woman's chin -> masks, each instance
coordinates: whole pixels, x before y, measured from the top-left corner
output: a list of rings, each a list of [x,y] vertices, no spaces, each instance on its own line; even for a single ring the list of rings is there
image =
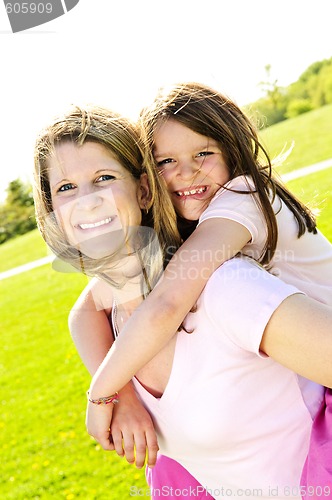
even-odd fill
[[[95,260],[102,259],[109,257],[115,259],[120,259],[123,255],[126,249],[125,241],[125,237],[123,231],[117,231],[100,235],[93,238],[81,241],[77,247],[80,251],[82,255]]]

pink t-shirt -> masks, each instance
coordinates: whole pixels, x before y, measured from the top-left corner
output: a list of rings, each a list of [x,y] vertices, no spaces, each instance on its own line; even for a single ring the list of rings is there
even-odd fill
[[[271,315],[284,299],[298,291],[265,271],[255,263],[245,258],[237,258],[226,262],[211,277],[199,299],[197,311],[188,315],[185,322],[186,329],[195,329],[191,335],[181,331],[178,335],[171,375],[163,396],[158,399],[145,390],[138,381],[134,380],[135,387],[140,397],[154,419],[161,453],[178,461],[216,498],[243,496],[247,498],[267,498],[300,499],[299,486],[301,471],[307,454],[312,418],[322,400],[322,387],[299,377],[295,373],[258,352],[262,336]]]
[[[332,305],[332,244],[319,232],[315,234],[306,231],[303,236],[297,238],[298,226],[293,214],[280,198],[276,196],[273,206],[278,226],[278,240],[275,255],[269,265],[271,268],[270,272],[279,277],[286,282],[292,284],[313,298],[327,304]],[[258,260],[262,252],[266,238],[267,233],[265,220],[256,202],[257,194],[241,194],[233,191],[248,191],[255,188],[250,177],[240,176],[233,179],[226,185],[227,189],[221,188],[211,201],[209,205],[200,217],[199,224],[208,219],[215,218],[225,218],[236,221],[247,228],[251,235],[251,242],[243,248],[243,253]]]

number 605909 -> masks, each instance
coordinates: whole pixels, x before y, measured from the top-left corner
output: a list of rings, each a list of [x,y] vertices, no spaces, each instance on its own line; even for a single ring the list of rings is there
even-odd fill
[[[8,14],[14,13],[17,14],[37,14],[37,13],[41,14],[45,13],[49,14],[52,13],[52,4],[48,2],[49,3],[37,2],[39,3],[27,2],[20,3],[17,2],[13,3],[6,3],[6,10]]]

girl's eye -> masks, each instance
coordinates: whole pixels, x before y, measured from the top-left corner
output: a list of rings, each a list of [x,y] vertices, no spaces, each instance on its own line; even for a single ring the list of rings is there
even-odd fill
[[[206,157],[213,154],[213,152],[205,151],[199,153],[195,156],[200,157]]]
[[[58,190],[58,192],[63,192],[71,190],[75,188],[74,184],[70,183],[69,183],[62,185]]]
[[[96,182],[101,182],[106,181],[113,180],[116,178],[112,175],[108,174],[104,174],[102,175],[96,179]]]
[[[157,162],[157,167],[162,167],[173,162],[174,160],[170,158],[167,158]]]

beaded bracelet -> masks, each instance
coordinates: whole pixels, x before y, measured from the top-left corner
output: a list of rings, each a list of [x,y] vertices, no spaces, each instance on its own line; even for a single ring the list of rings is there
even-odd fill
[[[94,404],[99,405],[106,405],[111,403],[115,404],[119,403],[119,401],[118,392],[112,395],[107,397],[103,397],[96,399],[91,399],[89,396],[89,391],[87,391],[87,395],[88,401]]]

